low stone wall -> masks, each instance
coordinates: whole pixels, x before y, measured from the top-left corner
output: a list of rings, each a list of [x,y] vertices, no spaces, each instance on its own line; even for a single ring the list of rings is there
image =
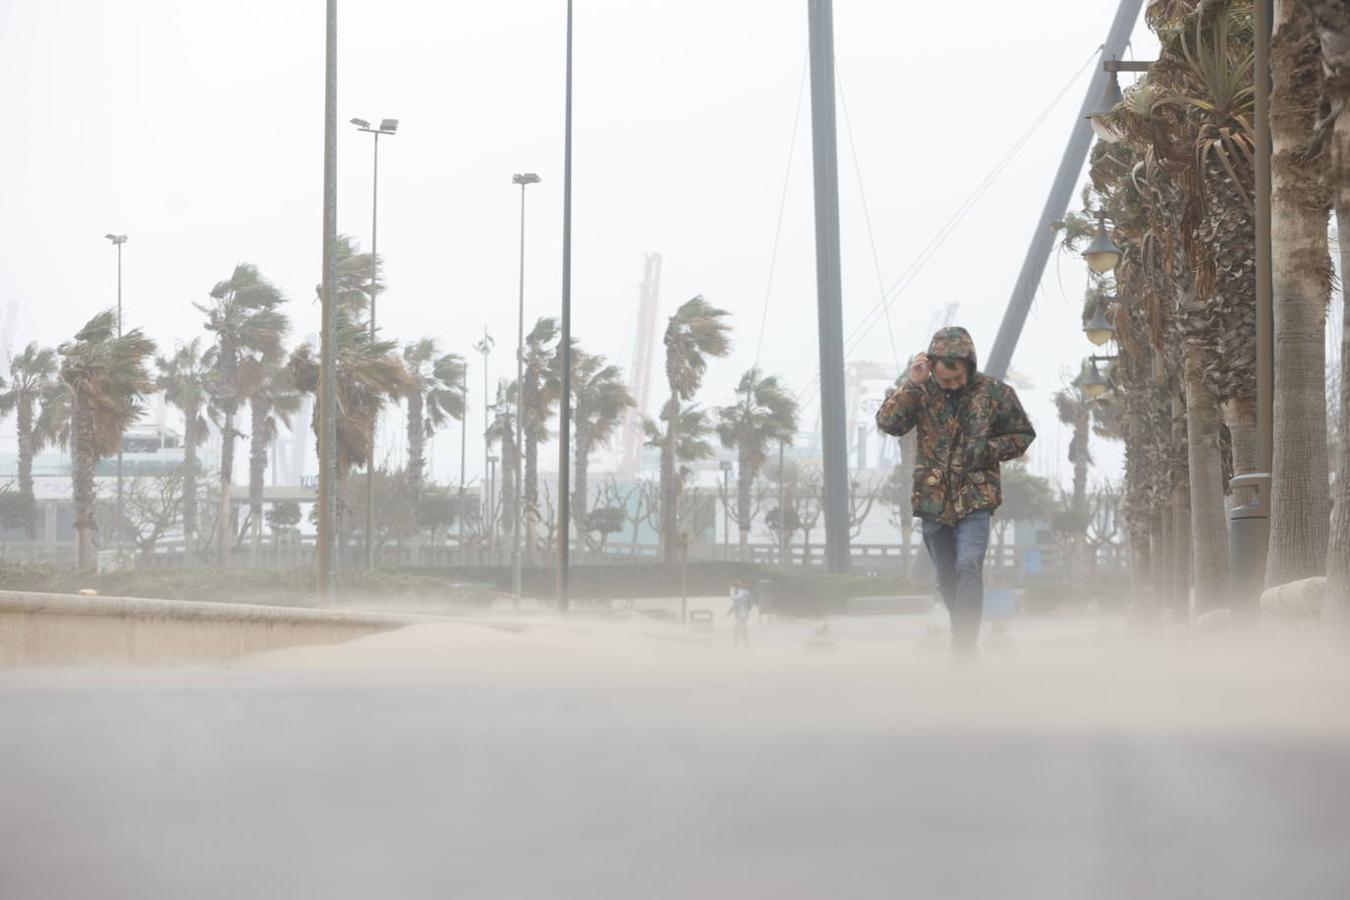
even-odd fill
[[[39,665],[163,665],[216,663],[240,656],[294,646],[337,643],[431,619],[419,617],[238,604],[0,591],[0,667]]]

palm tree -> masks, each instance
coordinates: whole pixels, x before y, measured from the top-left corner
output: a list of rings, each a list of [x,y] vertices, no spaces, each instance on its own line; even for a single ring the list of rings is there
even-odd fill
[[[1276,0],[1271,48],[1272,88],[1271,242],[1275,353],[1274,441],[1267,582],[1268,586],[1325,573],[1329,533],[1328,486],[1329,468],[1324,390],[1325,366],[1325,312],[1330,296],[1331,267],[1327,249],[1329,197],[1311,150],[1324,76],[1314,20],[1305,3],[1295,0]]]
[[[217,530],[217,564],[227,565],[231,530],[231,494],[235,438],[242,434],[235,428],[235,417],[241,403],[249,399],[248,388],[262,383],[256,368],[279,362],[283,357],[283,343],[289,328],[289,318],[277,308],[286,300],[279,290],[259,274],[252,264],[238,264],[229,279],[217,283],[211,291],[209,302],[195,306],[207,316],[206,330],[215,336],[212,350],[211,399],[221,416],[220,505]]]
[[[588,484],[589,456],[594,449],[606,445],[614,435],[634,401],[625,384],[621,368],[607,362],[604,356],[573,349],[571,356],[574,365],[572,375],[575,467],[572,509],[576,524],[578,552],[584,547],[588,529]]]
[[[268,451],[274,442],[278,432],[278,425],[290,426],[291,417],[299,411],[301,404],[301,393],[295,388],[293,372],[272,358],[264,358],[250,368],[257,381],[249,386],[247,392],[250,408],[250,438],[249,503],[251,528],[250,565],[256,567],[262,536],[264,482],[268,459]]]
[[[749,562],[748,542],[751,525],[752,486],[767,458],[767,447],[780,442],[791,443],[797,427],[797,402],[786,391],[776,376],[764,376],[757,367],[749,370],[743,375],[736,389],[736,402],[718,410],[718,435],[724,447],[736,449],[738,454],[736,519],[739,531],[740,561]]]
[[[664,405],[659,417],[660,423],[644,416],[644,429],[647,446],[659,448],[662,454],[663,473],[666,469],[666,453],[670,453],[670,480],[662,480],[657,514],[664,530],[669,519],[678,524],[678,510],[685,483],[692,472],[687,464],[711,457],[714,453],[711,439],[715,429],[709,412],[695,406],[680,407],[673,398]],[[678,533],[673,531],[661,535],[662,547],[672,555],[679,549]],[[671,434],[676,436],[672,447]]]
[[[424,338],[403,347],[403,362],[411,381],[405,396],[407,404],[407,436],[408,444],[407,469],[408,479],[415,496],[420,496],[424,480],[426,440],[446,424],[449,419],[463,420],[465,412],[465,363],[463,357],[456,354],[439,355],[435,339]]]
[[[1068,458],[1073,466],[1073,491],[1071,496],[1069,520],[1075,567],[1081,567],[1085,562],[1084,555],[1087,519],[1087,473],[1092,461],[1089,444],[1094,403],[1082,392],[1080,385],[1089,368],[1089,363],[1067,386],[1052,395],[1060,422],[1071,427],[1073,431],[1068,450]]]
[[[487,437],[490,443],[500,444],[499,493],[501,498],[500,515],[496,521],[503,524],[514,519],[517,497],[515,477],[520,450],[516,442],[516,407],[517,385],[502,379],[498,383],[495,400],[491,407],[492,417],[488,422]]]
[[[10,360],[10,381],[6,384],[0,378],[0,414],[16,413],[17,423],[19,503],[29,540],[36,538],[36,506],[33,488],[33,456],[41,447],[43,436],[37,427],[37,407],[53,388],[58,369],[55,350],[30,343],[23,352]]]
[[[548,424],[561,393],[561,359],[557,346],[559,333],[557,319],[539,318],[526,336],[523,371],[523,398],[524,475],[525,531],[524,546],[526,563],[533,563],[536,547],[535,536],[539,518],[538,449],[550,436]]]
[[[368,322],[367,318],[372,291],[371,278],[374,257],[369,253],[360,252],[359,243],[349,235],[338,235],[336,251],[337,273],[336,294],[337,304],[351,320]],[[374,291],[377,295],[386,288],[382,279],[383,265],[377,269]]]
[[[412,381],[397,351],[397,342],[371,337],[368,327],[338,310],[335,329],[337,389],[337,430],[338,498],[346,498],[348,477],[353,466],[373,465],[370,455],[371,439],[381,406],[386,399],[395,400],[405,396],[412,386]],[[319,361],[315,349],[304,343],[292,353],[288,366],[291,370],[296,388],[304,393],[317,394],[319,378]],[[344,501],[339,501],[337,534],[344,534]],[[317,438],[317,417],[313,424]]]
[[[730,352],[729,327],[723,320],[728,313],[711,305],[700,294],[682,304],[669,320],[664,336],[666,352],[665,366],[670,396],[661,413],[666,429],[661,458],[662,507],[661,512],[661,539],[664,561],[672,566],[676,559],[678,524],[678,498],[684,478],[677,478],[676,466],[679,459],[680,429],[685,423],[680,402],[690,400],[701,386],[708,359],[725,357]]]
[[[190,562],[196,551],[196,536],[198,531],[197,488],[198,465],[197,448],[208,438],[209,430],[207,412],[210,401],[211,366],[208,355],[202,352],[200,337],[179,346],[172,357],[159,356],[156,360],[158,371],[155,388],[164,392],[166,402],[181,410],[185,421],[183,439],[184,453],[182,510],[185,556]]]
[[[154,351],[154,343],[137,328],[117,337],[115,313],[111,309],[95,316],[71,339],[58,347],[61,362],[59,376],[64,388],[64,405],[70,410],[68,436],[72,457],[72,475],[78,564],[82,569],[90,565],[96,528],[94,470],[98,461],[117,452],[125,429],[142,415],[141,398],[154,388],[146,364]]]
[[[1338,0],[1304,0],[1313,15],[1319,40],[1320,62],[1327,75],[1323,84],[1327,95],[1323,104],[1334,113],[1323,120],[1319,137],[1326,141],[1329,160],[1325,171],[1336,213],[1341,273],[1350,272],[1350,114],[1350,16],[1350,10]],[[1328,542],[1326,612],[1342,629],[1350,628],[1350,438],[1346,433],[1350,426],[1350,304],[1344,304],[1340,380],[1340,435],[1335,498]]]

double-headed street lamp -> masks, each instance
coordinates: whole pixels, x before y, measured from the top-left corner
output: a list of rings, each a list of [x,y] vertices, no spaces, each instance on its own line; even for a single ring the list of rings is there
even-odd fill
[[[370,340],[374,342],[376,334],[376,304],[378,263],[377,248],[378,197],[378,142],[381,135],[391,136],[396,133],[399,123],[398,119],[383,119],[378,126],[373,127],[369,121],[353,117],[350,121],[361,132],[372,134],[374,141],[372,214],[371,257],[369,324]],[[365,562],[367,570],[374,568],[374,487],[376,418],[372,421],[369,439],[367,466],[365,542]]]
[[[512,540],[511,560],[513,593],[516,606],[520,604],[522,589],[522,563],[521,540],[523,509],[523,480],[522,463],[524,403],[523,363],[524,359],[524,265],[525,253],[525,189],[528,185],[540,183],[541,178],[535,173],[514,174],[511,182],[521,187],[518,328],[516,399],[516,450],[514,467],[515,479],[515,500],[513,505]]]
[[[122,563],[122,556],[124,501],[123,456],[123,437],[119,436],[116,466],[116,547],[118,554],[117,566],[120,570]],[[128,239],[127,235],[109,233],[104,236],[115,246],[117,253],[117,337],[121,339],[123,330],[122,311],[122,247]]]

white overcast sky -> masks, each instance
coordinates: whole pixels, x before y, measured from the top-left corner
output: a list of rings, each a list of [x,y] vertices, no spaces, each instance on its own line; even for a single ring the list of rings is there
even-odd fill
[[[240,260],[255,263],[290,296],[297,340],[318,327],[313,295],[320,259],[324,6],[323,0],[44,0],[0,3],[0,61],[9,125],[1,145],[0,301],[21,304],[14,343],[58,343],[115,298],[115,259],[104,233],[126,232],[125,314],[166,348],[201,332],[197,301]],[[736,345],[732,357],[711,367],[702,402],[720,404],[754,356],[807,45],[805,0],[577,0],[575,21],[574,332],[586,347],[628,363],[644,252],[663,253],[662,318],[697,292],[734,313]],[[401,339],[434,335],[445,349],[466,353],[485,327],[499,340],[492,375],[505,375],[515,331],[518,200],[511,173],[532,170],[544,178],[528,197],[527,317],[556,313],[559,304],[565,2],[340,1],[339,6],[339,227],[369,244],[371,140],[345,124],[350,117],[401,119],[399,134],[381,145],[380,247],[390,290],[381,298],[380,325]],[[959,5],[836,0],[836,55],[884,281],[893,284],[959,205],[1080,68],[1072,89],[891,309],[900,354],[924,347],[933,310],[950,301],[987,354],[1088,79],[1084,65],[1106,35],[1116,0],[973,0]],[[761,365],[800,388],[809,387],[817,360],[808,94],[802,105]],[[1048,394],[1089,350],[1076,318],[1085,276],[1081,260],[1053,258],[1012,366],[1035,383],[1023,396],[1043,437],[1031,458],[1039,471],[1068,473]],[[842,107],[839,144],[845,332],[874,307],[880,294]],[[891,341],[881,326],[849,358],[892,362]],[[457,470],[458,435],[438,442],[436,472],[443,479]],[[1096,445],[1101,476],[1118,473],[1120,450]],[[1150,59],[1157,44],[1140,23],[1133,53]],[[481,400],[475,400],[469,435],[481,435]],[[472,397],[481,397],[481,373],[473,356]]]

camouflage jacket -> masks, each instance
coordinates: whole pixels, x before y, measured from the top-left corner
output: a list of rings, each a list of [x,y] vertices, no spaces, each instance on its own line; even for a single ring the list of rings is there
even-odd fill
[[[918,427],[913,475],[913,509],[916,516],[952,525],[975,510],[995,510],[1001,503],[1000,463],[1023,455],[1036,435],[1012,387],[975,371],[974,346],[964,329],[948,328],[938,332],[928,353],[932,358],[967,359],[972,372],[964,389],[949,392],[941,389],[933,378],[918,386],[904,378],[903,386],[888,396],[876,415],[878,428],[897,437]]]

